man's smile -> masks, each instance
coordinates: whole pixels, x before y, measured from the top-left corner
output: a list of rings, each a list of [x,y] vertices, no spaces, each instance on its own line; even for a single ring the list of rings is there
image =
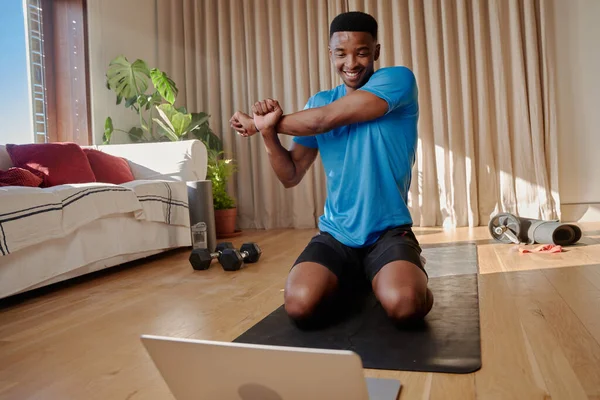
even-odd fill
[[[345,75],[348,79],[352,81],[357,79],[360,75],[362,72],[362,70],[357,70],[359,71],[343,71]]]

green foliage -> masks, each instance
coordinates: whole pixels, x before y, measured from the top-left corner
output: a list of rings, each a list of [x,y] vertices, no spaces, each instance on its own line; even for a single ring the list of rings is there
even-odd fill
[[[203,142],[207,147],[209,149],[219,152],[223,150],[222,143],[219,137],[214,134],[210,128],[208,120],[210,116],[202,111],[198,113],[192,113],[192,121],[188,130],[191,130],[191,134],[197,139]]]
[[[222,141],[210,128],[208,114],[204,112],[188,112],[185,106],[175,107],[178,91],[177,85],[165,72],[155,68],[150,69],[144,60],[137,60],[131,63],[121,54],[110,62],[106,74],[106,87],[115,93],[117,106],[121,104],[139,115],[139,126],[134,126],[126,130],[116,128],[110,115],[105,121],[103,140],[104,144],[109,144],[116,131],[126,135],[131,142],[177,141],[192,139],[198,139],[206,145],[208,152],[208,161],[207,178],[212,181],[214,209],[226,209],[235,207],[235,201],[227,192],[227,183],[237,168],[233,160],[224,157]]]
[[[109,143],[111,139],[114,129],[111,116],[110,118],[109,116],[105,121],[105,125],[103,137],[103,142],[105,143]]]
[[[192,121],[191,114],[183,113],[175,109],[173,105],[166,103],[157,107],[159,117],[154,119],[172,141],[178,141]]]
[[[229,179],[236,170],[236,165],[232,159],[223,158],[223,152],[219,151],[209,150],[209,159],[207,173],[207,178],[212,181],[212,186],[214,209],[219,210],[233,208],[236,206],[233,198],[227,193],[227,184]]]
[[[178,93],[178,90],[174,81],[165,73],[155,68],[150,71],[151,80],[154,86],[159,94],[170,104],[174,104]]]
[[[175,108],[174,104],[177,98],[178,90],[176,83],[169,77],[167,73],[156,68],[150,69],[145,61],[139,59],[131,63],[122,54],[110,62],[106,73],[107,83],[107,88],[115,93],[117,105],[123,104],[127,108],[137,113],[139,117],[139,125],[126,130],[116,128],[110,116],[106,118],[103,139],[103,144],[109,144],[115,132],[122,132],[133,142],[175,141],[193,139],[201,140],[210,149],[222,151],[222,144],[220,138],[213,133],[209,125],[209,115],[203,112],[189,113],[185,107]]]
[[[117,93],[117,104],[120,104],[123,98],[128,99],[134,98],[145,92],[148,88],[148,80],[150,77],[150,71],[145,61],[137,59],[134,63],[130,63],[124,56],[119,56],[110,62],[107,72],[108,84],[109,88],[113,90]]]

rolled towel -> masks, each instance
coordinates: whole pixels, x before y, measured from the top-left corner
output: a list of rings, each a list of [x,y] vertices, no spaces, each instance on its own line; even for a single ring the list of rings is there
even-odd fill
[[[526,253],[556,253],[563,252],[563,250],[562,246],[558,245],[548,244],[547,244],[531,249],[523,248],[519,248],[519,253],[523,254]]]

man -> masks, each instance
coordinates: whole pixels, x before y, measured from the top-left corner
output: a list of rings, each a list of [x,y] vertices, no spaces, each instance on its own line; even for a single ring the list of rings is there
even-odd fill
[[[237,111],[231,119],[231,125],[239,134],[249,137],[260,131],[273,169],[285,188],[293,187],[300,182],[320,151],[327,179],[327,196],[324,213],[319,220],[320,233],[313,237],[293,265],[286,283],[284,298],[287,314],[299,324],[316,321],[341,289],[354,288],[362,280],[368,283],[389,317],[395,322],[420,321],[433,306],[433,295],[427,286],[428,278],[422,262],[420,245],[412,231],[412,218],[406,205],[417,143],[418,93],[414,75],[407,67],[373,69],[380,54],[380,46],[377,42],[377,21],[370,15],[358,12],[348,12],[337,16],[331,23],[329,48],[331,61],[344,83],[331,90],[320,92],[310,98],[304,110],[284,116],[278,101],[270,99],[255,103],[252,109],[253,117]],[[278,138],[279,133],[295,136],[290,150],[283,147]]]

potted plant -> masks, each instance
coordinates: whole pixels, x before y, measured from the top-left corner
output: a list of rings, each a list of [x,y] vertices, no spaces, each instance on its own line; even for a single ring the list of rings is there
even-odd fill
[[[208,154],[207,177],[212,183],[216,235],[222,237],[230,237],[237,233],[235,229],[237,214],[236,201],[227,193],[227,182],[236,169],[233,159],[225,158],[221,139],[211,130],[209,123],[209,115],[204,112],[188,112],[185,106],[176,107],[175,103],[179,92],[176,84],[167,73],[156,68],[150,68],[145,60],[138,59],[131,63],[125,56],[121,55],[110,61],[106,75],[106,86],[116,94],[116,104],[121,104],[137,113],[139,117],[139,126],[132,127],[128,130],[116,128],[110,116],[106,118],[103,144],[110,144],[114,132],[120,132],[128,136],[131,142],[175,141],[197,139],[203,142],[207,148]]]
[[[237,209],[235,201],[229,194],[227,190],[227,186],[229,179],[237,169],[233,159],[224,157],[224,152],[209,149],[208,153],[207,178],[211,181],[212,185],[213,200],[215,221],[215,229],[217,237],[229,237],[236,233],[235,231],[237,214]]]
[[[185,106],[176,107],[175,104],[179,91],[176,84],[167,73],[157,68],[151,68],[145,60],[137,59],[132,63],[122,54],[110,61],[106,74],[106,88],[116,93],[116,105],[123,104],[125,108],[133,110],[139,116],[139,125],[126,130],[115,127],[112,119],[109,115],[105,121],[103,144],[110,144],[114,132],[119,132],[126,135],[131,142],[182,141],[180,140],[198,139],[204,142],[207,147],[221,150],[221,141],[212,131],[209,124],[210,115],[204,112],[189,112]]]

